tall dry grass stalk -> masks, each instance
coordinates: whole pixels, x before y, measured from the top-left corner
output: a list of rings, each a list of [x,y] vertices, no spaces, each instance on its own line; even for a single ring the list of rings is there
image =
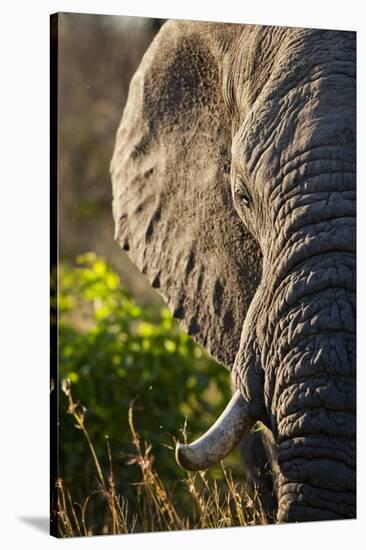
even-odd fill
[[[76,422],[75,427],[81,430],[87,442],[95,467],[99,487],[94,494],[87,496],[82,505],[73,501],[69,491],[65,488],[62,479],[57,480],[55,488],[55,502],[53,514],[57,518],[59,537],[89,536],[100,534],[120,534],[136,532],[138,525],[143,532],[226,527],[267,524],[264,510],[257,493],[250,495],[244,483],[234,481],[231,472],[221,463],[225,483],[220,487],[216,480],[211,480],[205,472],[192,473],[187,471],[182,481],[191,503],[191,515],[184,515],[175,502],[174,493],[166,487],[153,466],[154,459],[151,444],[142,441],[133,421],[133,403],[129,408],[128,419],[132,442],[134,447],[134,454],[129,456],[128,464],[137,464],[141,474],[141,480],[135,485],[139,504],[139,513],[131,514],[128,508],[128,500],[116,494],[112,458],[108,437],[107,440],[108,472],[104,472],[88,433],[85,423],[85,408],[78,402],[74,402],[69,381],[64,379],[62,389],[68,398],[68,412]],[[91,498],[96,495],[101,497],[106,506],[105,522],[101,530],[96,528],[88,508]],[[186,425],[182,430],[183,437],[186,441]]]

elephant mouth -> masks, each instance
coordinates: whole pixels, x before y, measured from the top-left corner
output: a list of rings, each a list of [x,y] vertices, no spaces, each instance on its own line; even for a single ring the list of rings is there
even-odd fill
[[[243,436],[250,432],[255,420],[249,413],[249,405],[242,395],[239,390],[236,390],[227,406],[220,416],[208,431],[195,441],[188,445],[183,444],[178,442],[176,448],[176,459],[179,464],[187,470],[195,471],[204,470],[212,466],[227,456],[239,443]]]

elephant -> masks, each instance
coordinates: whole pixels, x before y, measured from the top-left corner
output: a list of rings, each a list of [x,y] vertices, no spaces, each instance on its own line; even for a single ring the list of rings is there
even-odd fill
[[[274,478],[277,523],[352,518],[356,516],[356,214],[355,96],[356,80],[355,32],[346,31],[170,20],[164,24],[146,52],[130,84],[129,95],[117,133],[111,164],[115,239],[163,298],[187,332],[230,372],[234,389],[231,401],[210,430],[191,444],[177,444],[176,457],[182,466],[191,470],[204,470],[220,460],[250,435],[253,425],[259,420],[270,432],[277,457]]]

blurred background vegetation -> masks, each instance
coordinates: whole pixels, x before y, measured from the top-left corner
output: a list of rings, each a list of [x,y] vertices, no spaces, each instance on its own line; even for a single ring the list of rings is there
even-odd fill
[[[127,96],[129,83],[145,51],[163,22],[159,20],[124,17],[61,14],[59,18],[59,237],[60,264],[59,269],[59,379],[70,379],[74,399],[82,404],[90,438],[103,468],[108,468],[106,437],[111,449],[117,493],[127,499],[132,510],[138,507],[135,484],[141,480],[141,470],[129,459],[133,450],[128,422],[128,407],[133,400],[135,424],[142,438],[151,443],[155,469],[165,485],[176,486],[175,497],[184,509],[186,499],[178,487],[183,474],[174,459],[174,442],[187,417],[189,438],[202,433],[223,409],[231,394],[229,373],[213,361],[174,321],[162,300],[114,242],[109,167],[116,132]],[[68,413],[68,395],[59,391],[60,437],[60,475],[75,501],[81,502],[98,489],[93,459],[81,431],[75,428],[75,419]],[[237,478],[242,477],[238,454],[233,453],[227,463]],[[208,473],[212,479],[222,479],[223,471],[219,466]],[[102,522],[94,532],[102,532],[103,521],[94,506],[94,523]]]
[[[149,45],[164,21],[159,19],[147,19],[131,17],[76,14],[60,14],[58,27],[59,73],[59,218],[60,252],[61,260],[73,261],[78,254],[91,250],[104,257],[121,277],[125,286],[143,303],[162,303],[158,295],[115,242],[111,209],[112,194],[109,168],[116,133],[127,97],[130,81]]]

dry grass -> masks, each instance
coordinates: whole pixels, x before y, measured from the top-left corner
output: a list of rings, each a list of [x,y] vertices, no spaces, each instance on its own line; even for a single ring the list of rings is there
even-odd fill
[[[68,413],[72,415],[75,421],[75,427],[82,430],[94,462],[98,483],[98,489],[94,494],[87,496],[82,504],[74,502],[69,491],[64,485],[62,479],[56,481],[56,495],[53,515],[58,524],[59,537],[93,536],[99,534],[121,534],[141,531],[145,532],[211,528],[266,524],[265,512],[257,494],[249,495],[244,483],[234,481],[231,474],[222,462],[221,466],[225,482],[219,485],[217,481],[212,479],[204,472],[193,473],[187,472],[182,480],[191,513],[185,515],[177,505],[174,492],[166,487],[153,467],[154,460],[151,445],[142,441],[134,425],[133,412],[133,405],[130,406],[128,419],[134,451],[129,457],[128,463],[138,465],[141,475],[141,481],[135,485],[139,513],[130,513],[127,500],[116,493],[112,459],[108,438],[106,442],[109,470],[104,472],[86,428],[84,415],[85,409],[80,403],[74,402],[69,381],[64,381],[62,388],[69,401]],[[105,511],[103,528],[95,528],[89,509],[90,501],[97,496],[102,499]],[[184,426],[182,433],[185,439],[186,430]]]

